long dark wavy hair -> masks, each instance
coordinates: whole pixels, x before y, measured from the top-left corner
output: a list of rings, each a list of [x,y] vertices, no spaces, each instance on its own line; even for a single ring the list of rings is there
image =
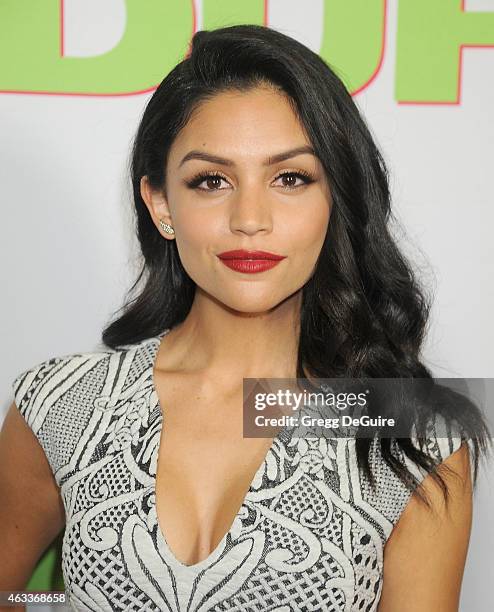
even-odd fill
[[[419,358],[431,304],[388,229],[391,213],[388,170],[366,124],[341,80],[323,59],[295,39],[262,25],[238,25],[198,32],[193,37],[189,54],[164,78],[146,106],[133,144],[131,166],[137,235],[143,259],[141,269],[115,319],[102,332],[103,343],[110,348],[140,342],[182,322],[190,312],[196,287],[182,266],[175,241],[164,240],[154,224],[140,194],[140,177],[147,175],[152,188],[166,190],[165,177],[169,148],[198,105],[221,92],[232,89],[243,91],[267,83],[284,90],[326,172],[332,192],[333,206],[327,234],[313,275],[303,288],[297,370],[300,379],[308,372],[319,378],[355,377],[432,379],[432,375]],[[437,402],[434,409],[459,423],[473,450],[474,486],[477,480],[479,457],[488,450],[489,433],[480,410],[473,403],[454,393],[448,393],[448,402]],[[421,483],[393,450],[396,446],[417,465],[433,475],[448,501],[447,485],[436,469],[436,462],[412,442],[411,438],[380,438],[381,456],[411,491]],[[356,439],[358,464],[373,484],[373,475],[369,464],[370,438]],[[397,416],[398,408],[388,405],[383,416]],[[419,490],[419,497],[428,503]]]

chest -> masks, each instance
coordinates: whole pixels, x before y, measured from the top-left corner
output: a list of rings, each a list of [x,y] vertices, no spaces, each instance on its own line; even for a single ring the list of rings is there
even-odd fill
[[[163,419],[160,435],[156,474],[156,511],[158,527],[171,555],[185,565],[192,566],[209,557],[233,527],[234,520],[238,517],[247,494],[256,476],[261,473],[264,461],[273,443],[273,438],[244,438],[242,432],[242,397],[237,392],[226,399],[205,397],[189,383],[186,390],[183,384],[168,385],[161,378],[156,385],[159,397],[165,397],[164,389],[174,389],[166,394],[166,402],[160,400]],[[186,397],[195,399],[187,401]]]
[[[153,386],[139,385],[140,394],[114,408],[108,421],[98,414],[90,424],[94,451],[85,461],[81,451],[77,466],[61,486],[68,517],[63,546],[63,568],[66,587],[75,606],[91,605],[100,610],[130,609],[208,611],[230,610],[263,611],[269,605],[289,610],[340,611],[347,609],[375,610],[382,583],[382,530],[378,513],[355,502],[354,491],[359,489],[356,471],[342,439],[330,447],[324,440],[306,440],[281,436],[274,439],[254,440],[259,446],[242,446],[240,419],[194,419],[190,409],[187,436],[183,436],[184,417],[171,411],[167,430],[166,397],[161,407]],[[231,404],[216,405],[219,414],[234,416]],[[169,534],[173,537],[174,519],[177,533],[189,532],[183,538],[167,541]],[[195,404],[206,418],[207,404]],[[177,398],[170,397],[168,406],[179,406]]]

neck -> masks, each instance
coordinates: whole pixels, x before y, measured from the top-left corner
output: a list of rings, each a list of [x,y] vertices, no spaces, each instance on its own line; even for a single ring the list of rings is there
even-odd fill
[[[300,290],[269,311],[257,313],[243,313],[229,309],[197,290],[192,307],[186,319],[170,331],[163,340],[166,346],[161,353],[161,358],[157,368],[206,376],[212,380],[225,381],[237,381],[243,377],[262,378],[295,378],[296,372],[301,298]]]

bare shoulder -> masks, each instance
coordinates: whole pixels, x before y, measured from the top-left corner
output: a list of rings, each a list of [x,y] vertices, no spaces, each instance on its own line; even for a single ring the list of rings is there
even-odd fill
[[[0,589],[23,589],[34,567],[40,556],[64,526],[65,515],[60,493],[44,451],[38,440],[13,401],[7,412],[0,430],[0,497],[3,501],[0,505],[0,531],[3,553],[0,557]]]
[[[446,483],[448,490],[448,499],[446,504],[442,489],[432,475],[427,475],[420,485],[429,502],[429,508],[414,492],[387,541],[384,551],[383,589],[378,612],[388,612],[398,609],[402,612],[410,612],[418,610],[422,612],[457,612],[462,580],[470,536],[472,519],[472,488],[469,447],[464,441],[459,449],[450,454],[438,467],[438,471]]]

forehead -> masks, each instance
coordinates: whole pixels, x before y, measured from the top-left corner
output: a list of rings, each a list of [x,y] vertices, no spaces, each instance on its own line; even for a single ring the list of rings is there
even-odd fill
[[[244,91],[224,91],[199,104],[182,130],[177,136],[170,150],[170,158],[181,153],[190,148],[213,150],[218,154],[227,153],[241,156],[260,155],[264,157],[267,153],[302,145],[309,142],[302,125],[295,113],[286,94],[269,87],[264,86]]]

